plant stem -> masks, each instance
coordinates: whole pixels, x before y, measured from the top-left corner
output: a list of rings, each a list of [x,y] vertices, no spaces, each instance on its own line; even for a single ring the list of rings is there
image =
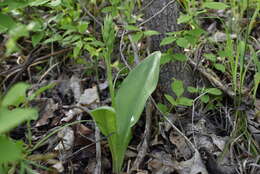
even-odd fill
[[[112,104],[112,107],[115,108],[115,97],[114,93],[113,80],[112,76],[111,61],[111,56],[110,52],[112,51],[108,50],[107,50],[105,54],[105,60],[107,72],[107,77],[109,86],[109,90]]]

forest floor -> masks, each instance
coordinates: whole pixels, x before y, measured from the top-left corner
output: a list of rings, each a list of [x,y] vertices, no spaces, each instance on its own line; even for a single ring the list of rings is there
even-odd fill
[[[229,33],[220,21],[208,18],[200,18],[201,29],[207,32],[204,40],[200,42],[200,46],[183,49],[186,55],[193,57],[200,55],[200,62],[186,61],[192,66],[192,70],[208,82],[207,88],[199,85],[189,89],[189,93],[197,89],[193,98],[191,107],[179,104],[175,106],[171,103],[160,103],[156,97],[160,95],[156,89],[153,95],[148,100],[140,119],[132,129],[133,137],[126,151],[122,170],[126,173],[149,174],[231,174],[235,173],[254,174],[260,173],[260,158],[259,154],[260,132],[260,91],[257,86],[260,81],[259,73],[260,28],[259,13],[253,23],[249,36],[245,39],[235,33]],[[15,140],[21,140],[27,145],[23,164],[27,164],[26,173],[53,174],[51,173],[78,174],[105,174],[112,173],[112,160],[106,136],[99,132],[89,112],[101,106],[111,106],[111,101],[105,61],[101,58],[94,58],[94,54],[99,54],[98,46],[90,53],[91,48],[87,48],[75,56],[77,44],[62,45],[63,40],[47,42],[40,41],[37,46],[33,46],[31,40],[26,37],[19,38],[17,42],[20,51],[6,55],[8,42],[11,33],[0,33],[0,69],[1,93],[5,95],[13,85],[19,82],[25,82],[31,85],[27,92],[28,97],[40,89],[39,95],[29,101],[28,106],[38,109],[38,118],[29,124],[21,124],[12,130],[8,135]],[[118,34],[114,48],[113,57],[130,56],[132,60],[127,60],[133,68],[133,52],[126,49],[131,49],[131,41],[125,41],[125,51],[118,50],[123,40],[118,35],[126,31],[118,27]],[[129,71],[122,71],[122,67],[128,67],[127,63],[112,57],[112,75],[116,82],[114,86],[119,86]],[[206,15],[226,19],[230,17],[230,10],[212,10]],[[89,32],[101,35],[101,29],[98,25],[89,25]],[[231,53],[224,49],[231,45],[228,41],[232,42],[233,54],[221,60],[221,55]],[[249,24],[253,13],[240,20],[242,26]],[[9,172],[19,173],[20,163],[16,163],[15,168]],[[140,52],[146,50],[144,43],[140,40]],[[214,92],[208,92],[209,89],[221,89],[221,94]],[[235,56],[233,64],[229,61],[231,56]],[[234,76],[233,65],[237,68]],[[234,91],[234,78],[237,86]],[[241,58],[243,53],[243,65]],[[244,39],[245,42],[238,42]],[[67,29],[62,28],[62,32]],[[89,19],[93,20],[90,15]],[[184,87],[186,91],[188,87]]]

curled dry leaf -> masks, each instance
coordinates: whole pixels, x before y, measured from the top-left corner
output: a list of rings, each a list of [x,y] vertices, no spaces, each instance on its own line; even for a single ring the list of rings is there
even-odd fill
[[[56,103],[54,103],[53,99],[49,98],[51,99],[44,100],[43,102],[40,102],[40,105],[43,106],[43,109],[41,109],[39,115],[40,115],[40,119],[37,122],[35,126],[36,127],[38,127],[46,125],[49,123],[49,119],[54,117],[55,116],[54,114],[54,110],[55,112],[58,108],[58,104]]]
[[[56,169],[59,173],[62,173],[64,171],[64,167],[61,161],[60,161],[55,164],[51,166]]]
[[[57,136],[62,140],[59,143],[54,149],[58,151],[63,151],[63,150],[67,151],[71,149],[72,149],[74,142],[74,132],[71,127],[66,127],[64,128],[60,131],[59,131]]]
[[[180,173],[178,174],[208,174],[208,173],[204,164],[202,160],[198,151],[197,150],[194,154],[194,156],[190,159],[189,160],[178,163],[175,164],[178,164],[174,166],[176,166],[176,170]]]
[[[94,86],[94,87],[86,89],[82,95],[80,97],[79,104],[80,104],[84,106],[89,106],[91,108],[96,108],[96,106],[99,102],[99,98],[98,91],[96,86]]]

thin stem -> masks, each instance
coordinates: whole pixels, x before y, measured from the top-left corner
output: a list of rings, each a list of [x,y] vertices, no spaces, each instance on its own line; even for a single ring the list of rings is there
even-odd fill
[[[112,107],[115,108],[115,97],[113,83],[112,73],[111,64],[111,57],[110,52],[108,49],[107,52],[105,54],[105,60],[107,72],[105,73],[107,73],[107,77],[109,86],[109,90],[112,103]]]

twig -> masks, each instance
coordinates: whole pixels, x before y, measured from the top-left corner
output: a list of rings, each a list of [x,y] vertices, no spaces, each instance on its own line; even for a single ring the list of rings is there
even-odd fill
[[[4,92],[7,92],[10,87],[16,82],[23,73],[32,62],[33,62],[34,58],[33,54],[39,49],[41,48],[39,47],[37,47],[33,49],[29,54],[27,60],[24,64],[20,71],[16,75],[9,84],[6,91]]]
[[[195,104],[197,100],[209,92],[205,92],[201,94],[193,100],[192,115],[192,133],[195,146],[196,148],[197,146],[195,139],[195,136],[194,131],[195,133],[194,128],[194,123],[195,109]]]
[[[16,82],[26,69],[28,70],[28,68],[29,68],[36,65],[38,61],[39,62],[42,61],[51,57],[54,56],[64,53],[68,51],[72,50],[72,48],[67,48],[60,50],[53,53],[48,54],[37,58],[33,57],[32,53],[33,55],[35,51],[35,49],[29,54],[26,62],[22,65],[20,65],[16,67],[1,73],[0,75],[2,75],[12,73],[12,76],[14,73],[11,72],[16,72],[18,73],[13,79],[11,83],[9,83],[9,86],[8,86],[6,91]],[[11,75],[8,75],[5,79],[4,81],[6,81]]]
[[[148,19],[139,24],[138,27],[139,27],[143,25],[151,20],[155,17],[159,15],[161,13],[171,4],[175,2],[175,0],[171,1],[167,4],[160,10]]]
[[[87,14],[89,16],[100,26],[102,26],[102,24],[98,19],[97,21],[96,17],[91,14],[86,7],[83,7],[83,9]]]
[[[101,163],[101,146],[100,141],[97,141],[98,140],[100,139],[100,132],[98,127],[96,123],[95,126],[95,137],[97,143],[96,144],[96,165],[95,169],[94,174],[101,174],[101,166],[102,168]]]
[[[163,114],[157,106],[155,100],[151,97],[150,96],[151,100],[156,108],[166,121],[172,126],[174,130],[176,130],[178,134],[182,136],[190,145],[193,149],[195,151],[197,151],[196,147],[195,147],[189,139],[170,121],[172,120],[169,120],[169,118]]]
[[[133,40],[131,35],[128,35],[129,41],[130,39],[131,44],[134,54],[134,61],[136,65],[138,65],[140,61],[138,53],[138,51],[139,53],[138,48],[136,44]]]
[[[138,13],[142,12],[144,10],[150,6],[155,0],[151,0],[150,2],[146,4],[143,8],[140,9]]]
[[[146,106],[146,120],[144,136],[143,140],[142,145],[138,150],[138,154],[135,160],[132,168],[130,173],[131,173],[136,170],[140,168],[139,167],[142,162],[144,158],[147,153],[148,149],[149,145],[148,147],[151,131],[151,122],[153,106],[151,100],[150,98]]]
[[[122,48],[123,46],[123,41],[125,33],[125,30],[123,30],[122,36],[121,36],[119,49],[120,51],[121,58],[124,63],[128,68],[130,71],[131,69],[131,68],[126,60],[124,55],[123,52],[124,49]]]
[[[213,77],[215,76],[211,75],[215,73],[208,69],[207,69],[200,65],[197,65],[193,60],[189,59],[188,58],[188,62],[193,68],[197,68],[200,73],[204,76],[211,82],[213,86],[217,87],[223,91],[229,96],[234,99],[235,97],[235,93],[230,89],[223,84],[222,83],[221,81],[216,78],[218,77]]]
[[[53,65],[42,75],[38,81],[39,84],[45,76],[56,66],[60,63],[59,62]]]

